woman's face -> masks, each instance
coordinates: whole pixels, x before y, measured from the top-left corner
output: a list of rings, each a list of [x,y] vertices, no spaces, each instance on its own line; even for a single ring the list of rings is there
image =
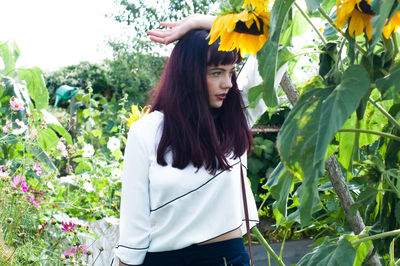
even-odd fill
[[[222,105],[230,88],[232,87],[232,76],[235,68],[235,64],[227,64],[229,65],[208,66],[207,69],[207,78],[206,76],[207,81],[209,100],[209,106],[212,108],[220,108]]]

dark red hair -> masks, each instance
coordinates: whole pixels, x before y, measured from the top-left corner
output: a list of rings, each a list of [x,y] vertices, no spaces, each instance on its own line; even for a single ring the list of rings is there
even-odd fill
[[[175,46],[167,63],[160,81],[156,87],[157,95],[151,111],[157,110],[164,113],[164,122],[162,134],[157,151],[157,163],[164,166],[168,164],[165,159],[166,152],[172,152],[172,167],[183,169],[191,163],[198,168],[204,166],[210,173],[214,173],[218,170],[225,170],[231,167],[227,161],[227,155],[237,159],[252,146],[252,137],[243,110],[243,102],[236,81],[236,74],[232,76],[232,87],[228,93],[221,108],[211,109],[208,102],[208,93],[206,76],[207,66],[227,65],[240,62],[241,58],[235,51],[229,52],[218,51],[218,42],[208,45],[206,38],[208,32],[204,30],[191,30]]]

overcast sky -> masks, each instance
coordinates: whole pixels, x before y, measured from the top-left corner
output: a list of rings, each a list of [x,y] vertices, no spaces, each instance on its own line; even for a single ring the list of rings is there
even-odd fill
[[[106,42],[108,38],[115,38],[123,35],[125,31],[123,24],[115,22],[112,18],[105,18],[106,14],[111,14],[119,9],[113,0],[0,0],[0,42],[14,40],[20,48],[21,54],[17,62],[17,67],[30,67],[37,66],[44,70],[51,70],[59,67],[78,63],[85,60],[95,62],[111,56],[111,51]]]

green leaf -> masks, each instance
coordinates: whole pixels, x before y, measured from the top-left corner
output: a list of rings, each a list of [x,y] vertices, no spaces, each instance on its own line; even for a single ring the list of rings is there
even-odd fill
[[[353,266],[357,266],[362,265],[368,253],[372,246],[372,241],[367,241],[360,243],[356,251],[356,255]]]
[[[66,129],[61,126],[53,124],[48,124],[54,131],[58,133],[60,137],[64,137],[66,140],[67,144],[73,145],[71,144],[73,144],[71,135],[70,135]]]
[[[26,81],[30,97],[34,100],[36,108],[39,110],[46,108],[48,106],[49,98],[49,94],[44,82],[43,75],[42,77],[42,72],[39,68],[35,67],[30,69],[18,68],[18,75],[19,79]]]
[[[318,128],[317,145],[314,154],[314,166],[319,165],[321,166],[320,162],[323,161],[329,143],[334,135],[343,125],[349,117],[357,108],[361,99],[369,90],[370,83],[367,72],[360,65],[352,65],[343,74],[341,82],[323,103],[321,110],[319,127]]]
[[[276,201],[276,205],[279,211],[282,215],[286,217],[287,215],[287,205],[288,197],[292,187],[293,176],[289,171],[285,171],[284,174],[279,177],[278,185],[271,187],[270,191],[272,196]]]
[[[57,168],[54,164],[53,162],[47,154],[41,147],[37,146],[32,146],[29,148],[29,152],[33,154],[36,159],[37,159],[47,167],[52,170],[58,173],[58,169]]]
[[[307,30],[309,25],[305,18],[301,15],[299,11],[296,10],[294,13],[294,17],[289,26],[282,34],[281,38],[280,43],[285,46],[291,46],[291,41],[293,37],[299,36],[304,34]],[[280,59],[279,55],[278,57],[278,61]]]
[[[400,63],[397,63],[391,70],[389,75],[386,76],[376,81],[376,85],[379,90],[382,94],[382,100],[392,99],[396,99],[399,100],[400,98]]]
[[[278,135],[278,150],[280,151],[281,159],[287,169],[291,171],[298,178],[303,181],[302,187],[300,191],[300,214],[302,226],[310,220],[313,208],[318,201],[317,180],[323,167],[323,161],[318,162],[320,165],[314,165],[313,160],[317,141],[319,124],[320,122],[319,117],[321,113],[324,100],[331,94],[333,87],[324,88],[318,87],[320,84],[319,79],[315,79],[312,83],[309,83],[300,96],[296,104],[285,121]]]
[[[48,128],[47,128],[39,131],[38,136],[38,142],[40,147],[47,152],[51,152],[49,151],[53,148],[56,148],[58,143],[59,139],[57,135],[52,129]]]
[[[390,12],[395,1],[396,0],[386,0],[384,1],[379,1],[379,8],[380,6],[379,12],[375,12],[378,14],[371,19],[371,23],[373,28],[372,39],[372,43],[368,49],[371,53],[372,52],[374,47],[382,37],[382,32],[384,27],[386,23],[386,21],[390,14]]]
[[[253,87],[249,89],[248,95],[249,107],[251,108],[255,108],[257,103],[261,100],[263,93],[263,87],[262,85],[258,85],[258,86]]]
[[[309,11],[310,12],[311,12],[319,8],[323,0],[306,0],[306,4]]]
[[[294,0],[276,0],[274,4],[271,12],[270,23],[270,34],[269,38],[261,50],[257,53],[257,57],[259,64],[259,71],[261,76],[263,77],[264,83],[263,82],[264,88],[263,99],[267,106],[272,107],[278,104],[277,96],[274,88],[275,80],[275,76],[277,68],[277,59],[279,42],[283,23],[286,17],[287,13],[290,9],[292,4],[293,4]]]
[[[267,182],[263,185],[267,188],[270,188],[277,185],[279,181],[279,178],[286,169],[282,163],[283,162],[279,162],[278,164],[272,172],[268,177]],[[251,158],[250,156],[249,158]]]
[[[9,144],[14,144],[18,143],[18,138],[14,135],[6,135],[1,138],[0,139],[0,143]]]
[[[16,43],[12,41],[7,41],[9,42],[1,43],[0,46],[0,57],[2,58],[4,65],[4,69],[1,70],[1,73],[7,76],[13,76],[15,71],[15,65],[18,58],[20,54],[20,51]]]
[[[307,254],[298,262],[297,266],[338,266],[336,265],[345,266],[352,266],[356,256],[356,250],[352,246],[350,242],[343,237],[338,243],[329,243],[328,241],[324,241],[321,245],[315,248],[312,252]]]

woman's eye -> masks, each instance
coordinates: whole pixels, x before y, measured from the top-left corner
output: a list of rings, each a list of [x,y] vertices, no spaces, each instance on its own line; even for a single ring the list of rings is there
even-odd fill
[[[221,75],[221,72],[217,71],[219,72],[214,72],[210,73],[214,76],[218,76]]]

